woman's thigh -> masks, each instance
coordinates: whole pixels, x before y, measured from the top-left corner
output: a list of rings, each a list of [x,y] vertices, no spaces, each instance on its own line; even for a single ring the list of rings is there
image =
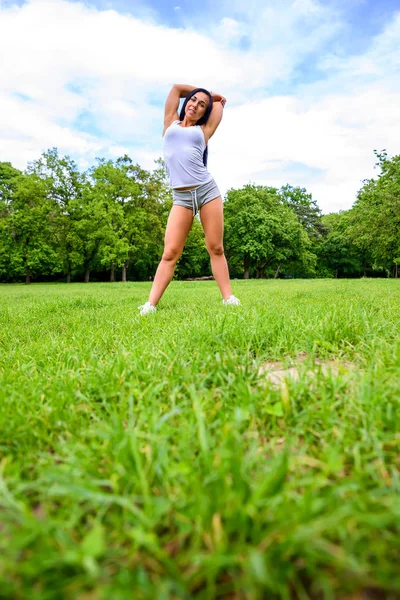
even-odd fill
[[[178,251],[182,251],[193,222],[193,217],[192,210],[178,205],[173,205],[168,218],[165,236],[165,249],[171,249]]]
[[[223,205],[222,198],[218,197],[208,202],[201,207],[200,212],[200,217],[203,228],[205,234],[207,247],[210,248],[222,245],[224,226],[223,215]]]

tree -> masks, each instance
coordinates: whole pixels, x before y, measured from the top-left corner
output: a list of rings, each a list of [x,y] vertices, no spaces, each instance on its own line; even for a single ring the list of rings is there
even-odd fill
[[[307,192],[305,188],[295,187],[288,185],[280,187],[279,193],[283,200],[289,208],[291,208],[304,228],[306,232],[311,239],[318,239],[324,234],[325,230],[321,218],[321,211],[318,206],[316,201],[312,199],[312,195]]]
[[[21,175],[21,171],[13,167],[10,162],[0,162],[0,201],[5,205],[9,205],[12,199],[13,194],[15,191],[18,177]]]
[[[242,263],[244,272],[244,278],[248,278],[251,272],[255,273],[256,277],[264,277],[268,270],[273,269],[277,275],[282,266],[290,264],[297,260],[309,262],[313,256],[309,249],[308,239],[302,226],[293,211],[282,199],[276,188],[252,185],[248,184],[239,190],[228,190],[224,207],[225,217],[225,246],[228,259],[233,264]]]
[[[205,238],[202,226],[198,218],[195,218],[190,232],[186,241],[182,255],[177,264],[175,276],[180,279],[191,277],[199,277],[210,273],[210,265],[209,256],[206,247]]]
[[[166,227],[168,217],[173,203],[172,192],[170,186],[165,163],[162,158],[155,159],[156,168],[150,173],[150,177],[147,183],[148,193],[156,199],[158,207],[159,216],[160,216],[163,228]]]
[[[325,229],[325,234],[318,245],[317,250],[319,259],[318,264],[318,274],[323,276],[327,275],[337,277],[343,275],[360,274],[362,270],[362,263],[360,253],[353,241],[351,233],[351,218],[350,211],[342,211],[338,213],[331,213],[322,217],[322,222]]]
[[[112,160],[99,160],[99,164],[91,170],[90,174],[93,183],[91,193],[92,200],[96,206],[96,218],[102,233],[98,248],[100,265],[110,269],[110,281],[115,281],[115,268],[121,267],[126,259],[129,247],[126,235],[124,204],[130,200],[132,192],[129,179],[124,168],[118,162],[114,164]]]
[[[12,239],[9,224],[11,209],[11,205],[16,188],[18,180],[22,173],[8,162],[0,162],[0,274],[9,278],[10,274],[10,269],[12,249]]]
[[[400,262],[400,154],[389,159],[385,150],[380,153],[375,152],[378,160],[377,165],[381,170],[377,180],[371,179],[365,181],[363,186],[359,192],[354,206],[352,210],[353,220],[352,232],[357,245],[363,248],[368,248],[376,265],[385,267],[389,273],[393,273],[394,277],[398,277],[398,266]]]
[[[98,166],[91,170],[91,177],[93,182],[92,195],[97,201],[97,217],[101,216],[103,238],[99,246],[99,255],[101,264],[106,265],[113,271],[113,266],[122,267],[122,280],[126,281],[127,270],[133,262],[137,272],[146,273],[153,270],[162,244],[162,223],[161,219],[165,192],[162,185],[161,173],[151,174],[133,162],[127,154],[114,161],[100,160]]]
[[[46,188],[43,181],[34,174],[22,174],[15,181],[16,186],[14,191],[9,209],[6,234],[10,242],[10,270],[17,275],[25,275],[26,284],[30,283],[32,275],[53,273],[60,268],[53,238],[51,224],[55,214],[55,206],[51,199],[47,198]]]
[[[98,196],[95,189],[90,185],[83,190],[82,197],[78,200],[73,201],[74,222],[73,223],[75,237],[75,250],[80,258],[84,273],[84,283],[89,283],[90,277],[90,273],[96,266],[100,266],[99,253],[99,249],[102,242],[106,242],[108,233],[107,210],[104,206],[105,203],[102,198]]]
[[[83,194],[88,191],[88,182],[85,174],[80,172],[75,162],[69,156],[59,157],[57,148],[53,148],[42,154],[38,160],[32,162],[28,165],[27,172],[35,175],[42,180],[45,186],[47,197],[53,201],[56,207],[52,224],[54,235],[55,248],[62,264],[61,269],[66,275],[68,284],[71,280],[72,272],[82,266],[84,258],[80,250],[82,246],[79,237],[79,232],[82,228],[77,225],[78,214],[81,214],[80,207],[82,203]]]

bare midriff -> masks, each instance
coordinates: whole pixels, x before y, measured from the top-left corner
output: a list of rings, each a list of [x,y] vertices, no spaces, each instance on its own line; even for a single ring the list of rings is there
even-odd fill
[[[184,187],[174,188],[175,191],[185,191],[192,190],[200,186],[191,186],[189,187]]]

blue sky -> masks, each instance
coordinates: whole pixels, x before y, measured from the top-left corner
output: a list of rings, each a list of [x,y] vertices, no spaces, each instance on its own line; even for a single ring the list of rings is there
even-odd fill
[[[30,0],[26,2],[0,0],[0,55],[8,58],[0,64],[0,158],[22,169],[49,147],[57,146],[60,153],[72,156],[83,170],[96,163],[96,157],[116,158],[126,152],[143,167],[153,169],[155,159],[162,154],[161,134],[164,102],[172,83],[179,82],[202,86],[224,94],[228,100],[220,128],[210,142],[209,167],[222,192],[249,182],[280,187],[288,183],[305,187],[325,213],[350,208],[364,179],[375,176],[373,150],[386,148],[391,155],[400,153],[400,128],[397,109],[400,104],[400,0],[349,0],[345,1],[291,0],[246,0],[151,2],[124,0]]]

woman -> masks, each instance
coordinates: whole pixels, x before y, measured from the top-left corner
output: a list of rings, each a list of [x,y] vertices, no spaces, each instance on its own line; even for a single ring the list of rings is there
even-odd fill
[[[173,196],[173,205],[168,219],[165,237],[164,252],[155,275],[148,302],[139,307],[140,314],[144,315],[155,311],[157,304],[173,276],[176,264],[181,255],[195,215],[198,210],[206,239],[206,246],[210,256],[212,272],[221,292],[224,304],[239,305],[240,301],[232,294],[228,268],[223,247],[223,202],[216,184],[207,169],[208,142],[216,130],[221,120],[226,99],[220,95],[211,93],[204,89],[187,85],[175,84],[168,95],[165,106],[163,137],[164,137],[164,156]],[[178,110],[181,97],[186,99],[179,114]]]

